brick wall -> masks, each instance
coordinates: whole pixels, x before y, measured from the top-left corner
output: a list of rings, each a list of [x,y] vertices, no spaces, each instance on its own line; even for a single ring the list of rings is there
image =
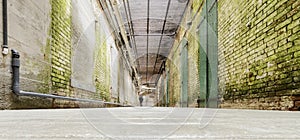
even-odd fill
[[[180,78],[180,57],[179,52],[180,54],[180,52],[177,47],[177,49],[173,49],[173,51],[170,55],[168,60],[166,63],[167,71],[169,75],[168,90],[169,97],[168,100],[169,100],[168,103],[169,106],[179,106],[180,102],[181,85]]]
[[[188,62],[188,66],[189,70],[188,75],[188,98],[189,106],[192,107],[196,107],[197,105],[197,99],[200,94],[200,88],[199,69],[199,63],[200,65],[199,58],[199,42],[198,37],[199,37],[196,32],[192,33],[191,33],[188,39],[188,55],[189,53]]]
[[[180,106],[181,100],[181,87],[182,89],[181,81],[185,77],[182,77],[181,72],[182,71],[181,67],[182,63],[188,63],[188,67],[187,71],[188,75],[186,75],[188,80],[187,83],[188,89],[188,93],[182,93],[187,95],[188,99],[187,99],[189,107],[193,107],[197,106],[197,98],[200,94],[199,70],[199,36],[196,30],[197,26],[200,21],[200,15],[197,11],[197,9],[202,6],[200,5],[204,2],[195,0],[188,6],[185,14],[182,21],[179,26],[179,30],[172,48],[171,48],[166,67],[166,71],[169,73],[169,77],[168,82],[163,83],[165,84],[168,83],[169,106]],[[181,44],[183,39],[187,39],[188,43],[187,47],[188,53],[188,57],[187,62],[181,62],[182,53],[181,55],[182,48]],[[189,28],[186,23],[191,21],[191,18],[195,15],[196,19],[192,23],[192,24]],[[167,85],[163,86],[166,90]],[[164,76],[164,80],[168,80]],[[166,95],[163,97],[166,98]],[[162,105],[166,105],[165,103]]]
[[[283,110],[294,108],[294,101],[300,94],[300,83],[299,79],[300,73],[300,59],[299,55],[300,51],[300,47],[299,43],[300,39],[300,1],[296,0],[256,0],[250,1],[228,0],[221,0],[218,2],[219,38],[219,82],[220,92],[223,97],[221,107],[228,108],[274,109]]]
[[[71,45],[72,31],[71,27],[72,25],[71,20],[72,22],[71,15],[71,0],[51,0],[51,4],[52,8],[51,13],[51,23],[50,32],[51,40],[49,45],[51,49],[51,57],[50,55],[51,63],[51,80],[52,92],[56,93],[63,96],[67,96],[70,92],[70,87],[71,65]]]
[[[179,30],[172,48],[169,55],[166,68],[169,73],[168,89],[169,91],[170,106],[180,105],[181,97],[181,90],[182,86],[181,83],[182,77],[181,73],[182,69],[181,68],[182,63],[180,60],[182,56],[181,52],[182,48],[181,44],[183,39],[187,39],[188,43],[187,47],[188,53],[188,58],[186,63],[188,63],[188,67],[187,71],[188,71],[187,79],[188,93],[182,93],[187,94],[188,98],[188,107],[197,107],[197,99],[200,94],[200,90],[199,69],[200,64],[199,59],[200,59],[199,54],[200,45],[199,40],[199,34],[196,29],[199,24],[200,20],[200,13],[197,9],[202,8],[203,1],[194,0],[187,8],[186,12],[181,23],[180,22]],[[189,28],[187,24],[191,20],[195,15],[195,18]],[[166,84],[165,87],[166,89]]]
[[[197,107],[197,101],[199,95],[200,97],[200,79],[199,75],[200,73],[199,69],[200,65],[200,55],[199,50],[200,52],[199,32],[198,33],[197,27],[200,22],[200,15],[201,11],[198,11],[199,7],[201,10],[203,5],[204,0],[193,0],[189,8],[191,10],[187,10],[185,18],[181,24],[184,25],[188,22],[195,16],[195,18],[191,26],[187,32],[186,37],[188,41],[188,47],[187,45],[188,51],[188,101],[189,107]],[[183,29],[188,30],[183,25]]]
[[[46,80],[49,79],[50,73],[50,69],[51,65],[48,60],[46,60],[45,56],[49,50],[47,50],[47,39],[49,39],[48,32],[49,31],[50,19],[51,6],[49,1],[40,1],[30,0],[26,1],[12,0],[8,0],[8,44],[10,49],[18,50],[21,56],[20,79],[20,85],[22,90],[31,91],[43,92],[49,90],[49,82]],[[12,79],[11,70],[11,54],[5,55],[0,54],[0,86],[0,109],[19,108],[27,108],[38,107],[43,108],[48,107],[52,105],[52,100],[38,98],[18,97],[14,96],[11,90],[11,83]],[[0,31],[1,37],[0,41],[2,45],[2,14],[0,14],[1,26]],[[2,0],[1,5],[2,7]]]
[[[95,53],[95,61],[96,59],[94,66],[95,66],[94,71],[94,75],[96,87],[96,90],[97,94],[95,95],[99,95],[102,100],[110,101],[111,99],[111,86],[110,67],[110,46],[108,46],[106,42],[107,42],[106,38],[105,33],[101,27],[101,26],[103,23],[98,22],[96,25],[96,37],[97,35],[96,41],[96,45],[98,49]]]
[[[299,88],[299,72],[300,62],[299,54],[300,22],[299,1],[293,0],[274,1],[260,0],[252,1],[222,0],[218,2],[218,66],[219,92],[221,99],[221,103],[220,107],[227,108],[267,109],[285,110],[298,108],[300,91]],[[207,38],[207,34],[202,34],[206,36],[199,36],[196,27],[200,24],[199,21],[207,22],[210,27],[214,21],[207,21],[205,13],[201,14],[202,11],[196,12],[199,6],[203,6],[203,1],[193,1],[186,12],[175,42],[170,54],[167,69],[170,73],[169,88],[170,99],[174,105],[180,101],[180,89],[182,88],[180,82],[180,62],[178,60],[181,55],[177,48],[178,44],[184,37],[188,39],[188,74],[188,87],[189,106],[195,106],[196,99],[202,89],[199,77],[205,73],[199,73],[199,68],[206,64],[201,64],[199,51],[201,43],[205,45],[201,40]],[[196,14],[195,20],[192,23],[190,29],[186,24]],[[211,0],[206,6],[211,6],[212,2]],[[199,30],[204,30],[200,27]]]

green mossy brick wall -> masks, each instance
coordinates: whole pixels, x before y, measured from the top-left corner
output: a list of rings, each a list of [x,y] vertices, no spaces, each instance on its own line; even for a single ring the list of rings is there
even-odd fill
[[[300,0],[252,0],[248,1],[234,0],[220,0],[218,3],[218,13],[219,55],[219,82],[220,92],[222,96],[222,102],[221,107],[232,108],[267,109],[285,110],[294,108],[294,97],[300,95],[300,55]]]
[[[199,68],[199,40],[199,36],[196,30],[197,26],[200,21],[200,15],[201,14],[197,13],[198,9],[202,7],[203,1],[201,0],[194,0],[188,9],[183,19],[174,44],[169,56],[168,55],[169,60],[167,62],[167,68],[169,71],[169,82],[168,80],[169,86],[168,90],[169,96],[169,106],[179,106],[181,101],[180,97],[181,93],[181,68],[181,64],[180,59],[181,55],[179,45],[183,38],[185,38],[189,41],[187,46],[188,52],[188,80],[188,107],[197,107],[197,99],[200,94]],[[186,23],[190,21],[193,16],[195,16],[195,19],[192,24],[188,31],[186,33],[187,27],[185,27]]]
[[[199,71],[200,61],[199,51],[200,47],[199,33],[197,29],[197,27],[200,23],[200,14],[202,10],[198,11],[199,8],[202,9],[203,3],[206,1],[200,0],[193,0],[193,1],[190,8],[191,8],[189,15],[188,13],[189,16],[184,22],[185,25],[190,19],[191,18],[195,16],[195,18],[191,26],[189,31],[188,31],[186,36],[188,41],[188,101],[189,107],[197,107],[197,99],[199,95],[200,97],[200,81],[199,77],[200,73]]]
[[[111,82],[110,73],[110,53],[109,55],[110,50],[109,50],[107,45],[105,33],[101,27],[101,23],[97,21],[96,26],[96,45],[97,49],[95,52],[95,61],[94,76],[96,88],[96,94],[95,98],[101,99],[106,101],[110,101],[111,100],[110,91]]]
[[[96,92],[89,91],[71,86],[71,74],[77,72],[71,70],[71,62],[74,58],[72,50],[76,49],[72,41],[76,40],[75,35],[75,31],[83,32],[81,28],[75,28],[75,25],[85,25],[85,20],[79,14],[75,13],[78,9],[88,9],[92,13],[97,13],[99,9],[94,9],[81,5],[79,1],[67,0],[48,0],[42,1],[28,0],[24,6],[24,1],[8,1],[9,9],[9,40],[10,48],[20,51],[21,56],[20,79],[20,84],[21,90],[41,93],[46,94],[54,94],[71,97],[93,99],[104,99],[109,102],[109,89],[111,84],[110,77],[110,56],[110,52],[109,47],[101,47],[106,46],[105,35],[110,35],[98,28],[107,25],[102,21],[97,23],[96,34],[91,34],[91,38],[88,43],[92,43],[94,36],[97,40],[93,57],[95,64],[93,73],[98,80],[93,83],[96,87]],[[80,102],[46,98],[20,96],[16,96],[11,90],[11,55],[4,56],[0,56],[0,79],[1,83],[0,90],[0,109],[14,109],[37,108],[52,108],[87,107],[104,107],[105,104]],[[94,1],[88,1],[85,5],[93,6]],[[97,18],[96,14],[89,14],[90,18]]]
[[[199,59],[199,48],[200,46],[198,38],[199,38],[198,34],[195,32],[190,32],[187,39],[188,41],[188,101],[189,107],[197,107],[197,99],[200,94],[200,90],[199,67],[200,64]]]
[[[180,52],[178,48],[176,50],[172,50],[174,51],[170,54],[172,54],[166,63],[167,66],[166,66],[169,72],[168,92],[169,96],[168,95],[169,99],[168,104],[170,107],[176,106],[179,106],[180,100],[180,93],[181,89],[180,80],[180,70],[179,72],[180,64]]]
[[[51,52],[51,61],[52,65],[51,70],[51,77],[52,91],[60,95],[65,96],[69,96],[70,92],[71,63],[71,49],[72,51],[71,44],[72,30],[71,4],[71,0],[51,0],[51,4],[52,8],[51,13],[51,26],[50,30],[51,38],[50,44]]]
[[[188,76],[188,106],[191,107],[195,107],[197,102],[196,101],[198,96],[200,92],[199,91],[200,86],[199,85],[199,73],[198,69],[199,65],[198,50],[198,43],[195,39],[196,36],[191,35],[189,38],[191,41],[188,46]],[[168,90],[169,96],[169,106],[178,106],[180,105],[181,97],[181,79],[182,81],[180,73],[181,69],[181,67],[180,56],[181,58],[180,48],[178,48],[174,47],[170,56],[170,58],[167,62],[167,66],[166,66],[169,71],[169,80],[168,82],[169,86]]]
[[[196,33],[192,33],[188,39],[188,66],[189,70],[188,77],[188,92],[189,106],[194,107],[198,106],[197,105],[197,99],[200,94],[200,90],[199,67],[200,64],[199,59],[199,42],[198,37],[199,37]]]

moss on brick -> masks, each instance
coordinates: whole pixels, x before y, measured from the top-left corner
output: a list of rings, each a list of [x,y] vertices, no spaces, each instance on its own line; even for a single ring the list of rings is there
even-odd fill
[[[110,75],[110,57],[105,34],[102,28],[100,23],[96,23],[96,29],[95,27],[96,33],[96,50],[94,56],[95,63],[94,66],[94,76],[96,89],[95,98],[100,99],[107,101],[109,101],[111,100],[110,95],[110,85],[111,87],[110,80],[111,82]]]
[[[178,48],[174,53],[173,57],[170,59],[168,59],[167,63],[166,63],[169,70],[169,87],[170,87],[168,92],[169,94],[169,106],[175,106],[179,104],[180,100],[180,82],[179,67],[178,63],[179,61],[179,53]]]
[[[198,13],[196,13],[199,8],[201,8],[202,4],[203,4],[204,0],[194,0],[192,4],[192,7],[191,7],[193,11],[192,15],[196,14]]]
[[[269,96],[280,96],[291,95],[296,86],[299,82],[293,72],[298,70],[300,64],[295,60],[298,56],[299,48],[296,46],[299,36],[297,28],[300,27],[300,22],[294,19],[298,19],[296,6],[292,7],[298,1],[293,1],[283,0],[279,2],[275,2],[243,1],[243,4],[237,6],[236,11],[231,11],[236,2],[235,0],[219,2],[218,10],[219,14],[219,50],[223,50],[219,54],[219,66],[220,70],[219,77],[220,81],[222,81],[221,85],[226,85],[225,87],[221,87],[222,94],[225,102],[230,103],[228,102],[237,103],[233,100],[238,100],[243,101],[247,98],[251,99],[256,98],[260,99]],[[240,102],[243,104],[247,104],[247,102]],[[240,52],[247,52],[241,54]]]
[[[51,14],[51,24],[50,28],[51,42],[50,41],[51,55],[53,56],[51,60],[52,67],[51,76],[52,91],[56,92],[60,89],[69,89],[70,85],[71,69],[71,39],[72,35],[71,26],[72,26],[71,19],[72,19],[71,14],[71,0],[51,0],[51,7],[52,5]],[[68,91],[66,94],[70,93]]]

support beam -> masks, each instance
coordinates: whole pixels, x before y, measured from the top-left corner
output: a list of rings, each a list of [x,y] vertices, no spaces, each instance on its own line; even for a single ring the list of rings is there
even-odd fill
[[[147,60],[146,65],[147,63],[146,74],[146,83],[148,80],[148,60],[149,46],[149,22],[150,8],[150,0],[148,0],[147,3],[147,46],[146,44],[147,48],[147,51],[146,56],[147,54],[146,62]]]
[[[158,49],[156,55],[155,63],[154,66],[152,74],[153,73],[154,73],[156,66],[157,61],[159,54],[162,40],[165,28],[166,23],[169,10],[170,6],[171,0],[169,0],[168,3],[166,10],[166,12],[163,25],[160,38]]]

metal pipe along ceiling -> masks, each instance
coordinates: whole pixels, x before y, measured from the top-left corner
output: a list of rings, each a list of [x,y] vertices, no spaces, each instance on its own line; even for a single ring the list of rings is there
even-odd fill
[[[132,33],[134,35],[135,33],[135,31],[134,31],[132,19],[130,6],[129,1],[130,0],[127,0],[128,11],[130,19],[130,23],[132,28],[131,27]],[[136,54],[138,57],[137,50],[136,41],[136,37],[134,36],[133,37],[133,39],[135,47]],[[140,65],[138,60],[137,62],[136,60],[138,69],[140,69]]]
[[[123,0],[124,10],[125,10],[126,18],[129,29],[129,35],[131,44],[134,48],[135,58],[137,60],[137,55],[138,57],[137,50],[135,39],[133,27],[131,14],[130,10],[129,1],[127,0],[127,5],[125,1],[126,0]],[[141,67],[139,66],[139,62],[137,61],[137,68]]]
[[[122,42],[122,39],[125,37],[122,37],[122,30],[120,25],[122,25],[118,21],[117,17],[116,17],[117,15],[115,14],[119,11],[114,11],[117,9],[114,9],[112,4],[110,0],[106,0],[106,2],[102,2],[102,0],[98,0],[100,4],[102,7],[102,9],[105,3],[106,9],[107,7],[108,12],[104,12],[106,11],[103,9],[104,13],[108,20],[109,19],[110,19],[114,26],[113,25],[114,33],[115,37],[117,38],[119,42]],[[126,61],[125,60],[126,64],[126,66],[129,70],[131,66],[130,60],[131,59],[127,57],[127,54],[124,54],[123,49],[122,47],[121,49],[122,50],[121,52],[123,56]],[[127,50],[126,48],[125,52]],[[110,24],[109,22],[108,24]]]
[[[108,11],[104,10],[106,16],[109,21],[113,25],[113,29],[120,30],[124,30],[120,28],[119,24],[126,25],[125,29],[125,35],[127,43],[129,42],[131,46],[128,51],[132,51],[132,55],[128,57],[137,59],[131,64],[134,69],[138,71],[143,77],[143,84],[151,83],[151,79],[152,74],[159,72],[160,75],[162,71],[157,69],[159,65],[163,65],[160,60],[160,54],[168,54],[173,46],[176,34],[190,1],[186,0],[186,4],[179,4],[175,1],[167,0],[169,1],[163,1],[164,5],[160,5],[161,1],[157,0],[154,4],[154,0],[145,2],[138,1],[122,0],[124,8],[121,13],[122,13],[123,20],[117,19],[116,19],[119,13],[115,12],[119,12],[116,6],[112,7],[113,2],[109,0],[99,0],[102,5],[102,7],[107,8]],[[154,21],[150,20],[152,14],[162,16],[161,23]],[[131,20],[135,18],[139,18],[147,14],[146,23],[146,29],[143,20],[139,21]],[[168,43],[166,49],[162,49],[164,43]],[[141,62],[139,55],[145,55]],[[151,58],[149,53],[154,53],[153,59]],[[154,41],[159,44],[152,46]],[[176,8],[180,9],[176,14]],[[173,17],[175,18],[168,19],[168,16]],[[139,14],[139,10],[145,11],[140,13]],[[155,13],[157,9],[160,13]],[[153,34],[152,31],[152,26],[154,27]],[[149,65],[154,66],[150,69]],[[180,22],[176,25],[174,22]],[[145,50],[141,49],[146,46]],[[171,8],[174,4],[175,8]],[[116,37],[120,36],[118,33]],[[171,33],[167,33],[168,30]],[[123,33],[122,31],[122,36],[124,36]],[[182,6],[180,8],[177,6]],[[140,7],[141,4],[143,7]],[[169,37],[171,38],[164,38]]]
[[[148,80],[148,59],[149,47],[148,49],[149,45],[149,21],[150,7],[150,0],[148,0],[147,3],[147,52],[146,56],[147,54],[146,62],[147,60],[146,65],[146,84]]]
[[[184,14],[185,13],[190,1],[191,0],[187,0],[183,13],[181,16],[176,28],[178,30],[180,26],[181,21],[182,22]],[[174,41],[169,50],[169,51],[173,48],[175,41]],[[161,68],[163,64],[164,65],[162,62],[161,66]],[[160,77],[158,75],[158,78],[157,79]],[[165,35],[167,34],[162,34]],[[199,10],[199,9],[198,8],[198,10]],[[176,30],[176,32],[177,32],[177,31]],[[176,33],[175,34],[176,36]],[[160,74],[160,73],[159,72],[159,74]],[[159,80],[157,80],[157,81],[158,81]]]
[[[168,3],[166,10],[166,14],[165,15],[162,29],[160,38],[159,43],[159,44],[156,56],[154,67],[152,73],[156,72],[155,71],[156,65],[160,50],[162,40],[165,28],[166,23],[169,10],[170,6],[171,0],[169,0]]]
[[[99,0],[99,3],[103,10],[105,16],[107,20],[110,27],[115,30],[116,28],[115,22],[113,21],[112,16],[108,13],[107,12],[104,8],[104,5],[101,0]],[[113,32],[114,36],[118,36],[117,35],[115,31]]]

